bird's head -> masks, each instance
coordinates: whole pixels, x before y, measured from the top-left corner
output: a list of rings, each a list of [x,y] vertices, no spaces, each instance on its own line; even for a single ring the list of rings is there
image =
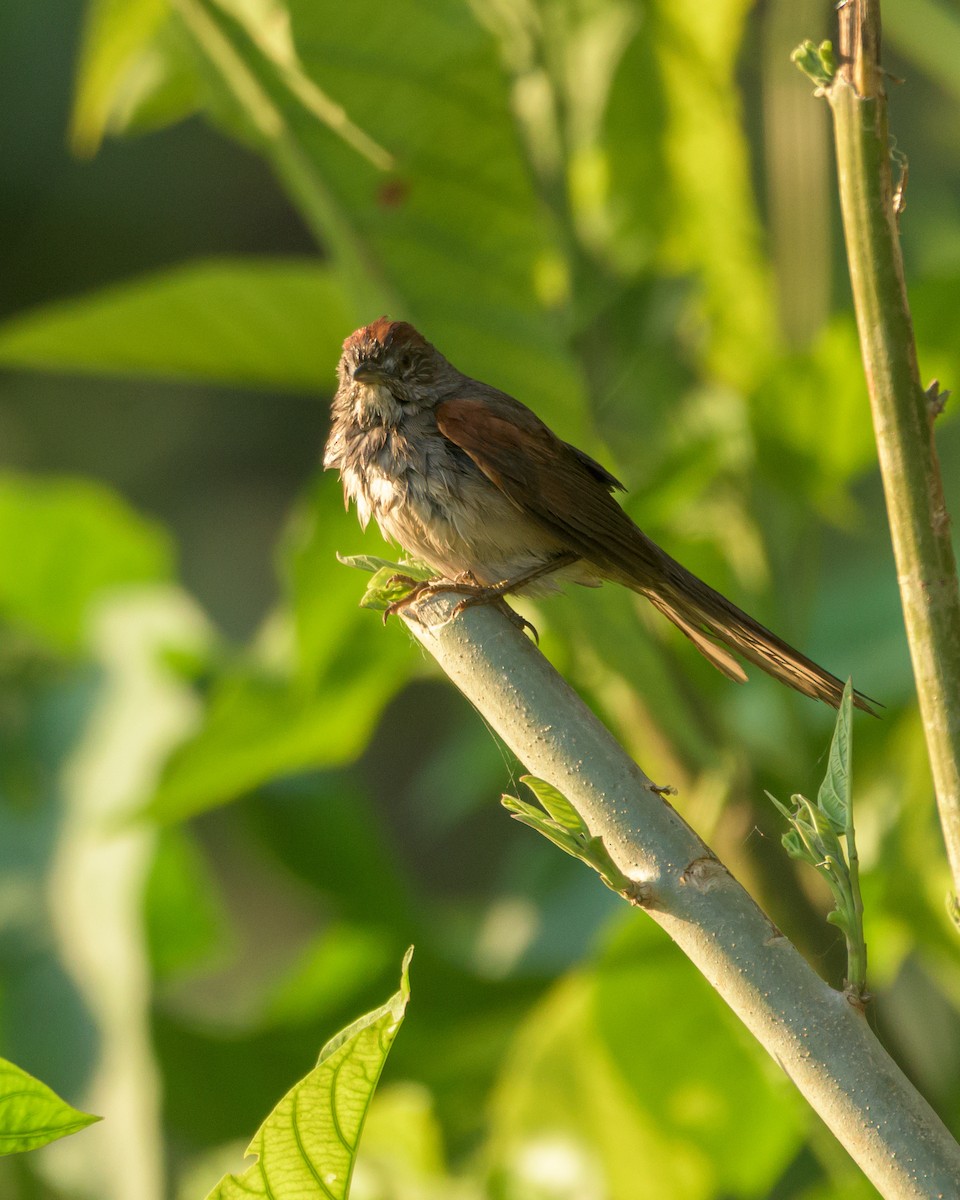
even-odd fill
[[[370,392],[370,400],[378,395],[384,400],[383,392],[388,393],[391,400],[399,405],[412,404],[418,407],[433,407],[442,397],[447,386],[460,375],[439,352],[409,323],[394,321],[382,317],[372,323],[357,330],[345,340],[338,370],[341,389],[360,387],[362,395]]]

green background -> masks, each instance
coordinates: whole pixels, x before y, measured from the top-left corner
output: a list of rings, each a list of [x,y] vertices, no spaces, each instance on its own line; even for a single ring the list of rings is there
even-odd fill
[[[633,1196],[815,1198],[874,1194],[816,1118],[673,946],[576,863],[509,821],[497,797],[517,788],[518,766],[402,630],[357,607],[366,580],[334,555],[385,552],[318,467],[342,338],[382,312],[411,320],[462,369],[514,393],[626,481],[628,510],[655,540],[790,641],[885,705],[883,720],[855,719],[854,781],[876,1030],[948,1123],[960,1132],[960,968],[944,900],[949,888],[918,720],[842,254],[826,105],[788,61],[796,42],[832,32],[829,5],[735,0],[455,0],[337,5],[320,0],[7,1],[0,10],[0,847],[0,1052],[105,1121],[61,1143],[0,1165],[3,1196],[130,1200],[202,1197],[337,1027],[384,1000],[413,941],[412,1000],[369,1121],[353,1196],[595,1200]],[[605,587],[525,606],[545,650],[655,779],[678,786],[678,807],[831,983],[843,979],[842,936],[823,921],[829,897],[785,857],[769,792],[817,791],[833,715],[757,674],[742,688],[722,678],[636,597]],[[883,12],[896,159],[909,158],[904,251],[924,380],[960,378],[960,16],[947,2],[888,0]],[[960,506],[960,437],[950,404],[936,431],[950,509]]]

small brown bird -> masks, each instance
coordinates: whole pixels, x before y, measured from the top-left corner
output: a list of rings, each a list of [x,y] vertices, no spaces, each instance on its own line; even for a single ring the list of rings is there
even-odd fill
[[[473,602],[495,601],[515,591],[550,591],[567,580],[594,586],[611,579],[644,596],[694,643],[698,650],[727,677],[742,683],[747,675],[727,647],[797,691],[837,707],[844,685],[682,566],[646,536],[611,495],[623,485],[593,458],[557,437],[531,410],[505,393],[462,374],[409,324],[382,318],[352,334],[344,343],[323,466],[339,470],[347,505],[355,502],[362,527],[374,516],[384,536],[433,568]],[[871,712],[869,699],[855,692],[857,706]]]

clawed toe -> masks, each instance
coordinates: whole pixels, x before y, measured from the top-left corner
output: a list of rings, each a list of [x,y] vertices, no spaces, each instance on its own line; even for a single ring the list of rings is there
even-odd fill
[[[395,615],[429,590],[436,582],[432,580],[417,580],[401,573],[389,577],[388,585],[409,585],[409,592],[390,604],[384,609],[382,618],[385,625],[391,615]]]
[[[506,615],[513,625],[522,632],[529,630],[536,644],[539,645],[539,637],[537,629],[533,624],[510,607],[505,600],[502,590],[499,586],[491,586],[485,587],[477,586],[471,593],[463,597],[454,607],[450,617],[455,617],[467,608],[477,605],[486,604],[493,605]]]

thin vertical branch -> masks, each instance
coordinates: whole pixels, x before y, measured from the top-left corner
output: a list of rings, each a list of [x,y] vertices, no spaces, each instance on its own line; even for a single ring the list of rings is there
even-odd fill
[[[937,407],[921,385],[905,285],[891,167],[884,74],[880,64],[880,16],[878,0],[849,0],[840,7],[839,68],[825,91],[833,113],[842,214],[854,300],[907,633],[942,827],[956,892],[960,892],[960,591],[933,432]]]

